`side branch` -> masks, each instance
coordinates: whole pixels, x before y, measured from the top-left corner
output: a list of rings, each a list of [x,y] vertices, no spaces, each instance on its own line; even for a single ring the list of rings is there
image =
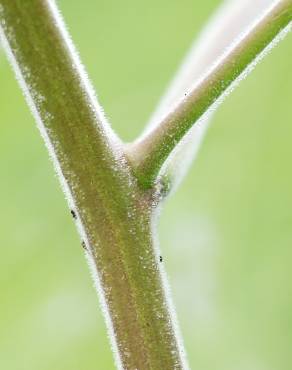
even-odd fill
[[[139,140],[128,147],[128,156],[133,165],[135,174],[139,180],[141,187],[148,188],[153,186],[165,161],[184,136],[203,115],[214,109],[233,88],[235,84],[247,75],[257,63],[291,27],[292,15],[292,0],[278,0],[265,13],[236,43],[232,45],[220,59],[198,83],[191,91],[185,93],[184,97],[172,111],[162,119],[161,123],[157,125],[149,132]]]

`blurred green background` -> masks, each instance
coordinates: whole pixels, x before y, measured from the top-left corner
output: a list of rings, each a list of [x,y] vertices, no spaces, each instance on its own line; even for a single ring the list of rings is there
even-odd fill
[[[227,100],[215,115],[199,155],[188,176],[177,192],[165,205],[159,228],[162,252],[169,277],[191,368],[206,370],[292,370],[292,176],[291,172],[292,141],[292,34],[270,54]],[[0,186],[1,222],[0,245],[0,368],[8,370],[113,370],[114,366],[105,327],[77,233],[39,133],[4,55],[0,52],[0,167],[1,171]],[[191,0],[176,1],[166,0],[140,2],[133,0],[88,0],[80,1],[58,0],[59,5],[107,114],[117,132],[126,140],[131,140],[139,134],[193,39],[220,2],[213,0],[198,2]]]

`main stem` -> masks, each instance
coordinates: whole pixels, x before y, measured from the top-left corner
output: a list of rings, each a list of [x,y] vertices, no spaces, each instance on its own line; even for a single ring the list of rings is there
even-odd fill
[[[116,354],[118,367],[128,369],[148,369],[161,370],[186,368],[173,323],[173,318],[170,313],[161,273],[161,269],[153,238],[152,222],[156,196],[155,191],[141,192],[124,158],[121,144],[111,131],[100,110],[70,42],[53,2],[48,0],[0,0],[0,29],[1,39],[20,81],[40,128],[52,157],[83,239],[83,244],[97,283],[112,341]]]

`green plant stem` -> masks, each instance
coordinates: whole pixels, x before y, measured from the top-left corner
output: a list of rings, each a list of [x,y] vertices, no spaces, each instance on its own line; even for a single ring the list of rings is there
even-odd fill
[[[152,222],[155,197],[153,192],[141,192],[126,163],[121,144],[111,131],[102,115],[64,30],[51,0],[0,0],[0,29],[3,43],[10,58],[31,106],[63,184],[82,236],[87,255],[94,273],[96,282],[100,287],[100,295],[104,305],[104,312],[107,317],[112,342],[117,351],[118,366],[127,369],[185,369],[182,351],[179,345],[161,276],[161,269],[153,238]]]
[[[223,57],[191,91],[185,93],[185,97],[179,103],[172,112],[165,116],[161,122],[152,130],[132,145],[128,146],[128,155],[130,160],[135,168],[134,172],[143,188],[151,188],[155,182],[160,171],[167,158],[189,130],[208,110],[213,107],[220,97],[246,72],[253,62],[257,60],[271,43],[292,21],[292,0],[279,0],[265,14]]]
[[[268,5],[272,1],[262,0],[257,1],[251,0],[231,0],[222,2],[206,23],[183,60],[174,77],[166,90],[146,127],[148,132],[161,122],[164,116],[171,112],[179,100],[183,97],[185,92],[194,86],[194,81],[198,81],[208,70],[214,61],[218,61],[222,55],[222,51],[226,50],[234,40],[238,39],[243,31],[247,30],[259,15],[263,13],[267,9]],[[179,185],[187,173],[190,166],[194,161],[203,141],[210,122],[214,114],[204,116],[199,125],[194,125],[188,133],[181,141],[179,146],[173,152],[171,157],[167,161],[160,173],[161,181],[167,184],[167,189],[173,192]]]

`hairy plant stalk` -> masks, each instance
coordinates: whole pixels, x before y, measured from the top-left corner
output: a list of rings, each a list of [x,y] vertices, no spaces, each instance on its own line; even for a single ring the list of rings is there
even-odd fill
[[[102,302],[119,368],[132,369],[181,369],[186,368],[181,346],[178,340],[166,295],[158,253],[154,243],[152,219],[157,195],[154,191],[142,192],[131,174],[123,154],[121,143],[112,132],[104,118],[55,7],[51,0],[0,0],[0,17],[1,39],[19,79],[60,177],[74,217],[79,227],[87,257],[90,263]]]
[[[82,238],[82,244],[91,267],[103,307],[118,367],[128,369],[178,370],[187,368],[182,345],[179,339],[174,314],[171,310],[154,230],[157,207],[162,196],[159,172],[176,146],[195,122],[203,116],[258,59],[267,46],[292,23],[292,0],[279,0],[269,10],[224,56],[210,71],[160,123],[128,149],[112,131],[104,116],[72,45],[53,1],[49,0],[0,0],[0,32],[1,40],[11,62],[41,131],[61,181]]]
[[[174,149],[196,122],[204,115],[215,109],[225,96],[233,89],[235,84],[247,75],[266,52],[270,48],[290,30],[292,18],[292,0],[277,0],[254,25],[235,43],[229,49],[222,57],[196,85],[189,91],[185,92],[184,97],[169,114],[163,117],[162,121],[132,145],[128,147],[128,155],[135,169],[135,173],[144,189],[153,186],[163,165]]]
[[[179,100],[184,97],[184,93],[190,90],[196,81],[200,80],[201,76],[205,74],[213,63],[221,57],[226,49],[248,29],[252,24],[275,0],[225,0],[218,8],[208,21],[191,47],[158,105],[145,129],[144,135],[160,124],[163,117],[170,113]],[[173,193],[183,179],[199,150],[210,122],[212,119],[213,115],[205,116],[199,124],[195,124],[184,137],[179,144],[168,158],[159,175],[168,182],[168,186]]]

